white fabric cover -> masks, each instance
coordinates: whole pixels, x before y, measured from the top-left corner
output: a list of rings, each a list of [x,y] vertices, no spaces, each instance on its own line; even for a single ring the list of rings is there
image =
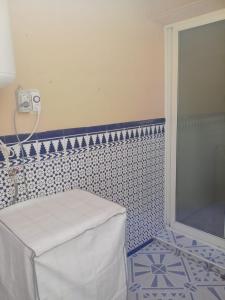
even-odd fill
[[[20,203],[0,211],[0,300],[126,300],[126,256],[124,248],[125,238],[125,224],[126,214],[125,209],[114,203],[87,192],[79,190],[71,191]]]

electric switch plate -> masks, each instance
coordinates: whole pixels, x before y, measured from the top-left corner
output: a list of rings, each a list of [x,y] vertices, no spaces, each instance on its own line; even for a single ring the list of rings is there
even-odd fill
[[[34,89],[30,90],[28,90],[18,89],[16,94],[17,102],[17,106],[18,112],[40,112],[41,108],[41,99],[39,91]]]
[[[32,106],[31,97],[30,93],[29,93],[25,90],[19,89],[16,94],[17,100],[17,106],[18,112],[28,112],[32,111]]]

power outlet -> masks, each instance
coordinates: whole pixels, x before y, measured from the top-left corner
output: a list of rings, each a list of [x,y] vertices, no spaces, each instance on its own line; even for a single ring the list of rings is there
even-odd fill
[[[40,94],[38,90],[30,90],[31,99],[32,105],[32,111],[35,112],[40,112],[41,110],[41,99]]]

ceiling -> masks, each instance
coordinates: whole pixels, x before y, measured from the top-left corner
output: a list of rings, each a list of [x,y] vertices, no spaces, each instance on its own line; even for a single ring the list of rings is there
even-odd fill
[[[225,0],[147,0],[150,1],[150,11],[147,12],[150,18],[155,20],[161,23],[166,24],[184,19],[206,13],[223,8],[225,8]]]

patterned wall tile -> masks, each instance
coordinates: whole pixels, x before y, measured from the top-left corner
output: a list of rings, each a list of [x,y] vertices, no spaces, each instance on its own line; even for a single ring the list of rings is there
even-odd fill
[[[98,127],[98,131],[85,127],[85,133],[70,134],[77,131],[73,129],[47,133],[37,135],[39,139],[26,143],[23,147],[13,146],[15,150],[15,156],[10,162],[12,168],[16,166],[19,170],[16,179],[18,186],[18,202],[33,198],[79,188],[92,192],[102,197],[120,204],[126,207],[128,216],[127,225],[127,247],[128,251],[138,247],[164,228],[164,155],[165,151],[164,128],[164,120],[131,123],[122,125],[105,128],[108,130],[102,131],[103,127]],[[14,189],[13,181],[9,174],[4,162],[0,157],[0,207],[4,208],[13,202]]]

